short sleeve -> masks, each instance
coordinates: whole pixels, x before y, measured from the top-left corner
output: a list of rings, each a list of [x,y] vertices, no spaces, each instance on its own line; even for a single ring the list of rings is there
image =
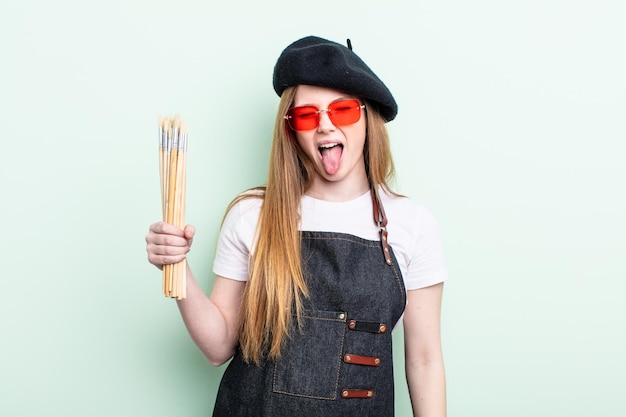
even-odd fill
[[[216,252],[213,265],[213,272],[217,275],[227,278],[240,281],[248,281],[249,265],[250,254],[253,249],[254,235],[262,201],[260,198],[251,197],[242,200],[236,203],[227,213],[221,228],[217,244]]]
[[[407,275],[406,280],[407,290],[417,289],[427,287],[448,280],[448,272],[445,261],[443,242],[436,220],[433,216],[427,209],[420,207],[417,214],[417,233],[413,246],[407,267]]]

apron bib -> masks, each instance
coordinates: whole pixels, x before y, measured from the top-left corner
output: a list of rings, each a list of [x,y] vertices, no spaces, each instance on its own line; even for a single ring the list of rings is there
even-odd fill
[[[245,364],[239,350],[226,369],[219,388],[213,417],[235,416],[239,417],[284,416],[295,414],[299,417],[377,417],[394,415],[394,385],[391,331],[403,313],[406,302],[405,287],[392,250],[386,243],[386,230],[383,242],[385,257],[381,251],[381,242],[363,239],[349,234],[305,231],[302,235],[302,262],[310,297],[304,300],[304,310],[300,329],[295,322],[281,352],[281,359],[277,362],[267,360],[259,366]]]

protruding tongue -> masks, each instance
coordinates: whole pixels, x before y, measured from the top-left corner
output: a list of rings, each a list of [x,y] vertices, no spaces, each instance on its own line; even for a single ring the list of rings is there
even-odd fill
[[[342,153],[342,146],[338,145],[329,148],[322,148],[321,151],[322,161],[324,165],[325,169],[328,174],[335,174],[338,170],[340,165]]]

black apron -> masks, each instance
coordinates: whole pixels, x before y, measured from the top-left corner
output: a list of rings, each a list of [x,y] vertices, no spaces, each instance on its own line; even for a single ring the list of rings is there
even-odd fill
[[[406,291],[393,251],[386,244],[386,229],[382,225],[380,241],[367,240],[348,234],[324,232],[302,232],[302,262],[310,297],[304,300],[304,311],[299,329],[295,323],[281,352],[281,359],[277,362],[266,360],[259,366],[244,363],[239,349],[225,371],[218,392],[213,417],[254,417],[265,416],[278,417],[294,415],[301,417],[389,417],[394,415],[394,386],[391,331],[402,315],[406,304]],[[381,240],[386,252],[381,252]]]

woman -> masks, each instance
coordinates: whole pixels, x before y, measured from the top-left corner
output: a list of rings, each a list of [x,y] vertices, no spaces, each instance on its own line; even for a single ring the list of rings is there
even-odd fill
[[[281,416],[297,412],[303,416],[394,416],[391,331],[401,319],[404,327],[406,373],[414,416],[445,416],[445,380],[440,337],[440,311],[443,283],[447,277],[440,238],[434,219],[423,207],[391,191],[388,184],[394,173],[385,123],[395,118],[398,106],[388,89],[366,64],[348,47],[317,37],[307,37],[294,42],[283,51],[274,68],[274,88],[281,98],[276,121],[267,186],[246,192],[232,202],[223,223],[214,264],[215,282],[210,297],[206,296],[188,269],[187,298],[177,303],[191,337],[213,365],[218,366],[232,358],[220,385],[213,416]],[[195,230],[189,225],[183,231],[162,222],[153,224],[146,238],[149,261],[158,267],[183,260],[190,249]]]

